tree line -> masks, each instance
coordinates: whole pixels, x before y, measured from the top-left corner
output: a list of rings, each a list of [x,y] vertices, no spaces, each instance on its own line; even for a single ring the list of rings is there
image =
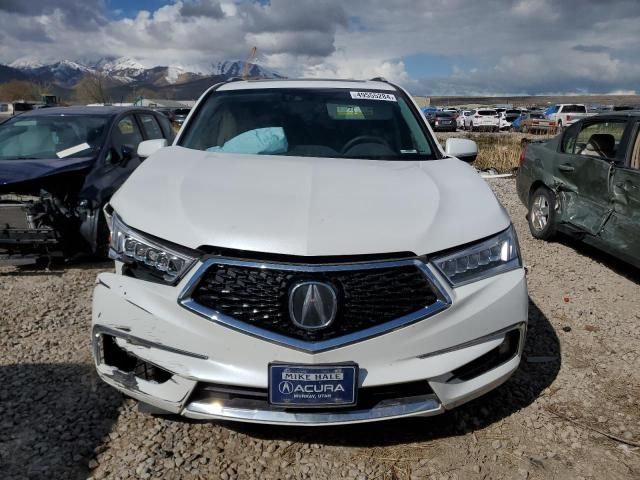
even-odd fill
[[[97,103],[111,103],[115,101],[122,101],[121,97],[114,101],[112,93],[113,84],[105,75],[89,73],[83,76],[72,89],[71,98],[62,99],[67,103],[76,103],[80,104]],[[10,102],[21,101],[41,101],[43,95],[48,94],[54,94],[56,89],[52,84],[46,83],[40,83],[24,80],[14,80],[3,83],[0,83],[0,101]],[[140,96],[153,96],[153,92],[147,89],[132,90],[128,96],[130,101]]]

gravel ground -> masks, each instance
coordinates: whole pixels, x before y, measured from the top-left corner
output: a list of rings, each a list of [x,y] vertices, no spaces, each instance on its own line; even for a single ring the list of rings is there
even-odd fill
[[[438,417],[347,427],[314,429],[189,422],[178,418],[155,418],[138,413],[135,404],[100,382],[94,373],[89,348],[90,298],[96,272],[109,269],[109,264],[78,265],[52,272],[4,267],[0,269],[0,477],[5,478],[98,478],[234,479],[255,478],[382,479],[582,479],[640,478],[640,328],[640,273],[599,253],[568,240],[550,244],[531,239],[524,217],[525,211],[516,197],[514,180],[494,180],[490,183],[516,223],[529,274],[530,326],[522,368],[504,386],[480,399]]]

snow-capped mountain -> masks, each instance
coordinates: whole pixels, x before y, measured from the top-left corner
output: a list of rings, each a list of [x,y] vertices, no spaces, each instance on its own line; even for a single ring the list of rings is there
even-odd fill
[[[226,60],[213,65],[212,74],[222,76],[227,78],[240,77],[245,66],[245,62],[240,60]],[[273,71],[251,62],[248,75],[253,78],[284,78],[280,75]]]
[[[32,77],[43,82],[48,82],[65,87],[71,87],[77,83],[85,74],[93,72],[93,69],[85,65],[69,60],[63,60],[51,64],[39,65],[29,62],[29,66],[15,67]]]
[[[183,83],[212,76],[227,78],[240,76],[245,65],[243,61],[222,61],[212,65],[210,71],[204,72],[197,68],[186,68],[180,65],[160,66],[155,66],[143,63],[131,57],[107,57],[96,59],[63,60],[49,63],[26,57],[12,62],[10,67],[16,69],[35,81],[51,83],[66,88],[72,88],[85,74],[99,74],[105,76],[114,86],[131,84],[138,86],[163,86]],[[266,78],[282,78],[282,76],[257,64],[251,63],[248,76]]]

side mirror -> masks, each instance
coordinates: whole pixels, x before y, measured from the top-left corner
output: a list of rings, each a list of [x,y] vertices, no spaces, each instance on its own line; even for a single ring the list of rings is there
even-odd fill
[[[147,158],[157,151],[167,146],[167,139],[154,139],[140,142],[137,149],[137,155],[142,159]]]
[[[476,142],[471,140],[459,138],[449,138],[446,142],[445,151],[447,155],[455,157],[467,163],[472,163],[476,159],[478,152],[478,148]]]

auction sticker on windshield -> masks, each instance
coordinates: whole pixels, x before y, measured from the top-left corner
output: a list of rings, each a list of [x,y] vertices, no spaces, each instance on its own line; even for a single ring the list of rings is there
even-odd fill
[[[397,101],[395,95],[386,93],[369,91],[351,91],[350,94],[352,99],[370,100],[389,101],[393,101],[393,102]]]
[[[271,404],[292,407],[350,406],[356,404],[357,380],[358,368],[356,364],[326,365],[319,366],[274,364],[269,364],[269,400]]]

